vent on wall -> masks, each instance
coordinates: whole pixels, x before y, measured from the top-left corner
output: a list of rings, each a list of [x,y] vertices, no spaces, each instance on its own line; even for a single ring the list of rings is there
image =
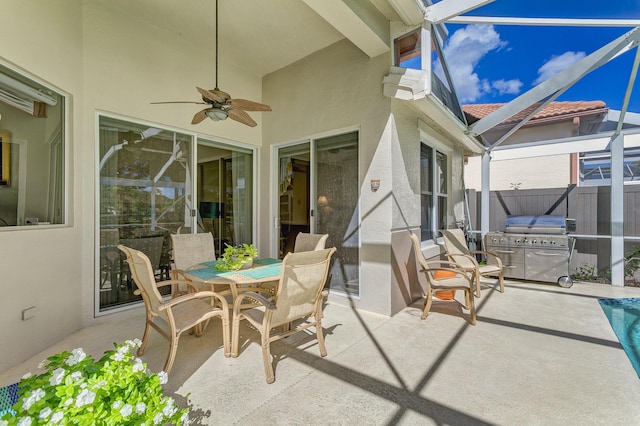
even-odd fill
[[[19,81],[5,74],[0,73],[0,101],[37,117],[41,117],[46,116],[46,105],[56,106],[57,102],[56,98],[41,89],[37,89]]]

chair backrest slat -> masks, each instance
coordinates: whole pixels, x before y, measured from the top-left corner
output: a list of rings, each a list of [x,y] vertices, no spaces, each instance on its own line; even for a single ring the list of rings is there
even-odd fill
[[[467,246],[465,237],[463,231],[459,229],[448,229],[440,231],[443,236],[446,251],[450,255],[454,255],[453,260],[464,268],[475,268],[475,265],[471,259],[460,256],[454,256],[459,255],[471,256],[470,252]]]
[[[295,240],[294,249],[294,253],[309,251],[320,250],[325,249],[326,242],[328,238],[328,234],[318,234],[302,233],[298,233]]]
[[[174,265],[177,269],[186,270],[195,265],[213,260],[216,258],[213,234],[209,233],[200,233],[196,234],[171,234]]]
[[[158,310],[162,302],[162,296],[157,288],[153,270],[148,257],[143,252],[119,244],[118,248],[125,253],[132,277],[136,285],[140,291],[148,310],[151,311],[154,315],[159,316],[168,320],[166,312]]]
[[[335,248],[319,250],[296,253],[290,253],[283,259],[282,272],[275,300],[276,309],[272,317],[272,326],[280,325],[308,315],[314,312],[316,301],[326,282],[328,274],[331,256],[335,252]]]

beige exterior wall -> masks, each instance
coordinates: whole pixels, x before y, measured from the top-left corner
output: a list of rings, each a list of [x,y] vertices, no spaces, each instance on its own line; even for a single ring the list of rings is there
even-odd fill
[[[545,146],[540,146],[538,155],[527,159],[497,160],[492,160],[490,164],[490,190],[507,190],[514,189],[514,185],[519,184],[519,189],[557,188],[566,187],[570,182],[570,155],[566,154],[559,155],[545,156]],[[522,128],[509,137],[504,144],[551,140],[570,137],[576,131],[570,119],[558,122]],[[470,157],[464,169],[464,180],[466,188],[481,191],[481,157]],[[487,136],[491,139],[491,133]]]
[[[491,190],[511,190],[515,184],[519,184],[519,189],[561,188],[567,186],[570,182],[570,154],[556,155],[523,159],[501,160],[492,160],[490,164],[490,182]],[[481,191],[481,157],[471,157],[468,161],[464,171],[466,188]]]

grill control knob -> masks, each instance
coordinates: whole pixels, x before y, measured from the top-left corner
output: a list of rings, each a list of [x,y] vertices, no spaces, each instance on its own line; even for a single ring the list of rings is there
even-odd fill
[[[556,241],[551,241],[550,243],[551,245],[555,245],[556,243]]]
[[[542,240],[541,243],[543,245],[549,244],[549,241],[547,240]]]
[[[536,238],[535,240],[534,238],[531,243],[532,244],[536,244],[537,242]]]
[[[520,242],[521,244],[521,239],[519,238],[518,237],[515,241],[515,243],[519,244]]]
[[[501,238],[500,241],[501,245],[502,244],[505,242],[504,238]]]

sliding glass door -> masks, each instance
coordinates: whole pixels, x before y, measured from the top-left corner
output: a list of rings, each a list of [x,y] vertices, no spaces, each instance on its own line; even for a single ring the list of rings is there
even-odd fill
[[[332,263],[329,285],[332,291],[357,296],[359,295],[359,220],[358,201],[359,197],[358,172],[358,132],[317,139],[278,149],[278,214],[279,220],[278,249],[281,257],[293,250],[296,235],[300,232],[328,234],[327,247],[336,247],[337,251]]]

